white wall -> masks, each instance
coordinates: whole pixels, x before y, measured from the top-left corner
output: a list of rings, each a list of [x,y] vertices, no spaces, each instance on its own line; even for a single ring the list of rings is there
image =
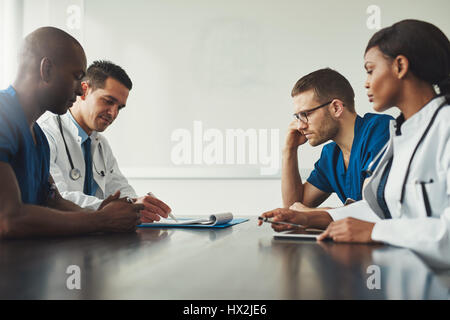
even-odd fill
[[[448,0],[427,2],[406,0],[393,1],[351,0],[347,1],[251,0],[189,0],[152,1],[144,0],[129,1],[126,6],[120,1],[98,0],[85,2],[85,46],[90,60],[108,58],[126,67],[135,84],[126,108],[107,133],[125,171],[139,167],[144,175],[152,177],[163,168],[175,168],[170,155],[176,142],[170,140],[175,129],[185,128],[193,134],[193,120],[202,121],[204,129],[213,128],[223,133],[228,129],[279,129],[278,151],[283,143],[287,125],[292,118],[291,88],[300,77],[316,69],[329,66],[343,73],[355,89],[357,111],[361,114],[372,111],[363,86],[366,75],[363,66],[363,52],[370,37],[376,30],[367,28],[368,6],[375,4],[380,8],[381,28],[401,19],[413,17],[434,22],[445,31],[450,31],[450,23],[446,13],[450,7]],[[184,168],[184,174],[199,167],[213,177],[225,170],[231,176],[244,169],[259,178],[258,165],[191,165]],[[320,153],[320,149],[304,146],[301,167],[310,169]]]
[[[129,179],[130,184],[134,186],[139,194],[144,194],[150,191],[154,192],[159,198],[170,205],[175,215],[207,215],[212,213],[227,212],[231,212],[235,215],[259,215],[269,210],[282,207],[281,194],[281,181],[278,179],[205,179]],[[338,197],[334,194],[323,205],[333,207],[342,205]]]
[[[14,78],[17,67],[17,53],[23,33],[23,18],[22,13],[24,8],[22,0],[2,0],[0,3],[0,88],[4,88],[10,83],[10,79]]]
[[[4,0],[0,0],[0,88],[4,88],[7,84],[5,80],[3,79],[4,59],[4,54],[5,48],[3,43],[4,43],[3,39],[4,35],[3,36],[4,30],[4,18],[3,20],[4,11],[3,4]]]
[[[278,150],[280,150],[288,124],[292,118],[291,87],[301,76],[315,69],[328,66],[343,71],[357,90],[357,106],[362,113],[370,110],[363,88],[362,58],[364,47],[373,31],[366,28],[366,5],[364,1],[320,1],[312,2],[293,0],[275,1],[246,0],[214,1],[206,0],[130,1],[125,9],[122,2],[99,0],[85,2],[85,43],[90,60],[104,58],[106,53],[114,61],[126,66],[135,83],[127,108],[107,133],[116,149],[120,149],[120,160],[124,168],[140,167],[149,177],[154,175],[153,168],[175,167],[171,160],[171,151],[176,143],[170,140],[175,129],[183,128],[193,132],[193,121],[202,121],[204,129],[215,128],[223,133],[228,129],[279,129]],[[211,177],[224,170],[233,175],[242,168],[254,172],[254,177],[260,176],[254,165],[212,165]],[[302,167],[311,168],[321,151],[305,146]],[[141,148],[142,140],[129,137],[144,137],[147,147]],[[199,166],[184,167],[186,173]],[[351,34],[352,41],[345,41]],[[108,14],[101,13],[107,7]]]

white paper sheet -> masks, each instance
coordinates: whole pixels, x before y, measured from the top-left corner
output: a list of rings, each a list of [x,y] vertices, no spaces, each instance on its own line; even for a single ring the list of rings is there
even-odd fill
[[[368,204],[365,200],[361,200],[348,205],[343,207],[327,210],[327,211],[333,219],[335,221],[350,217],[361,220],[371,222],[377,222],[382,219],[372,211]]]

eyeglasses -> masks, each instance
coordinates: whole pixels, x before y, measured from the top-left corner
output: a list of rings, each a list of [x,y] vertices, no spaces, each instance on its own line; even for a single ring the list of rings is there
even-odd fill
[[[318,106],[311,109],[300,112],[293,114],[294,118],[306,124],[308,121],[307,115],[318,109],[323,107],[331,103],[334,100],[332,100],[330,101]]]

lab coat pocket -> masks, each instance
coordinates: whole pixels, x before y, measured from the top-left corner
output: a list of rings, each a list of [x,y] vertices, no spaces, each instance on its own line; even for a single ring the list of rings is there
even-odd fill
[[[440,177],[445,177],[445,172],[442,176],[438,174],[436,177],[427,181],[424,185],[424,190],[428,197],[430,208],[431,216],[433,216],[433,213],[438,216],[442,214],[445,210],[448,205],[449,196],[447,193],[447,184],[446,179]]]
[[[435,207],[439,205],[439,200],[445,192],[445,190],[440,188],[439,182],[434,179],[430,178],[431,179],[417,180],[416,183],[416,188],[418,192],[417,200],[421,203],[420,206],[427,217],[431,217],[433,214],[433,208],[435,213],[439,210]]]
[[[427,217],[427,207],[426,203],[428,198],[428,203],[429,201],[428,191],[417,179],[416,181],[410,182],[405,185],[405,200],[403,204],[402,212],[409,212],[408,217],[412,218]]]

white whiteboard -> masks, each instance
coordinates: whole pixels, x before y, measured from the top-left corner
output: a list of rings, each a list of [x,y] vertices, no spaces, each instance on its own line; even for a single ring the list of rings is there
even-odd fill
[[[356,108],[359,115],[371,111],[364,87],[363,53],[368,40],[376,30],[369,29],[367,24],[371,17],[368,7],[375,4],[380,10],[381,28],[406,18],[416,18],[434,23],[448,35],[450,30],[448,15],[450,4],[449,0],[419,1],[379,1],[351,0],[346,1],[256,0],[239,1],[197,0],[132,0],[128,1],[82,0],[83,20],[81,39],[89,61],[107,59],[119,64],[128,72],[134,83],[127,105],[114,124],[106,132],[120,165],[126,175],[133,177],[204,178],[212,177],[253,178],[279,178],[279,172],[263,175],[261,169],[269,166],[261,164],[260,146],[257,147],[257,158],[250,161],[248,153],[243,163],[226,163],[227,148],[225,138],[227,130],[242,129],[250,134],[256,133],[257,144],[262,140],[260,133],[279,132],[272,155],[278,155],[278,166],[281,165],[281,153],[287,126],[292,118],[291,88],[300,77],[319,68],[330,67],[342,73],[353,85],[356,95]],[[204,149],[195,151],[193,145],[190,164],[174,164],[173,150],[177,142],[171,139],[176,131],[185,129],[192,134],[192,145],[197,141]],[[214,154],[216,159],[223,157],[223,163],[209,163],[202,156],[209,141],[203,141],[205,133],[211,139],[223,136],[222,154]],[[308,146],[301,147],[300,168],[310,169],[319,156],[321,149]],[[34,1],[27,1],[26,30],[36,26],[38,16],[29,12],[37,7]],[[194,137],[195,125],[200,123],[202,131]],[[52,15],[58,15],[52,5]],[[201,157],[194,159],[196,151]]]

